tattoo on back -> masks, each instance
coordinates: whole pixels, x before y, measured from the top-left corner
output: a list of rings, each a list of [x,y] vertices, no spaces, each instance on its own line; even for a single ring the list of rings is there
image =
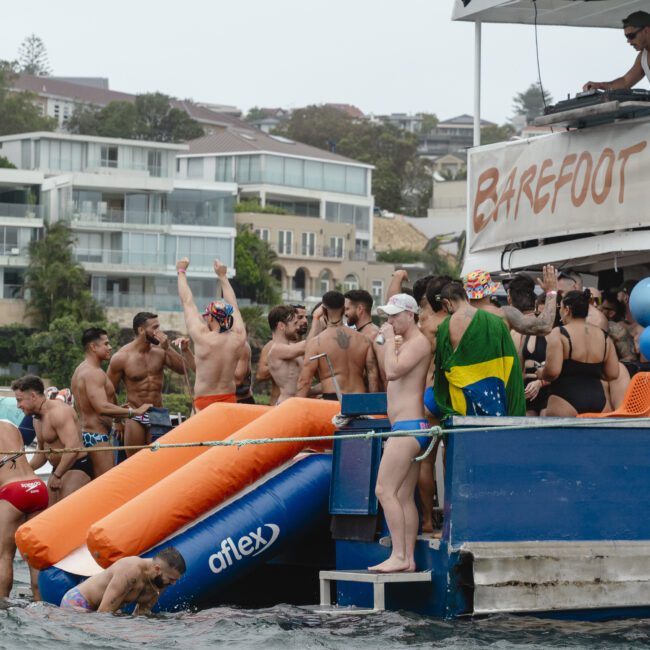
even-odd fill
[[[350,337],[343,329],[339,328],[336,334],[336,341],[340,348],[344,349],[348,349],[350,341]]]

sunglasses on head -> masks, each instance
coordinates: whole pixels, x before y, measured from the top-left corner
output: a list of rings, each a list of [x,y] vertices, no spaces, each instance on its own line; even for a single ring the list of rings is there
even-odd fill
[[[634,40],[637,36],[646,27],[642,27],[633,32],[630,32],[624,33],[627,40],[630,41]]]

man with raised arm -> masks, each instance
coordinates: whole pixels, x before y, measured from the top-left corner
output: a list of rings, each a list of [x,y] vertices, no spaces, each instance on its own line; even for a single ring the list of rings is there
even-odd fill
[[[300,340],[300,334],[298,330],[299,321],[295,311],[292,307],[282,305],[272,308],[268,315],[268,320],[272,333],[272,344],[267,355],[270,373],[280,392],[276,405],[297,394],[297,382],[303,366],[304,356],[307,343]]]
[[[241,349],[246,343],[246,331],[244,321],[238,308],[235,294],[227,277],[227,267],[219,260],[215,260],[214,269],[222,289],[223,299],[210,302],[202,316],[197,310],[187,278],[187,272],[190,262],[188,258],[183,258],[176,263],[179,295],[183,308],[187,331],[193,341],[196,370],[194,393],[194,405],[197,412],[216,402],[236,402],[236,387],[235,374],[237,365],[241,355]]]
[[[343,325],[343,317],[345,301],[343,294],[336,291],[329,291],[322,296],[322,318],[325,329],[307,341],[304,364],[298,382],[298,396],[305,397],[309,395],[313,377],[318,373],[321,385],[323,399],[337,400],[337,386],[341,393],[354,393],[377,392],[379,384],[379,372],[372,346],[365,336]],[[314,318],[317,322],[321,317],[315,311]],[[317,330],[317,323],[312,323],[312,330]],[[366,377],[368,385],[366,389]]]
[[[393,431],[406,431],[429,430],[429,424],[425,416],[422,397],[431,356],[430,345],[414,321],[419,309],[413,297],[403,293],[392,296],[387,305],[377,308],[380,314],[388,316],[388,321],[380,328],[385,338],[385,366],[388,383],[387,390],[387,413]],[[414,550],[419,520],[414,495],[419,473],[419,466],[412,461],[429,445],[431,439],[427,436],[390,437],[385,446],[377,477],[376,494],[383,508],[391,537],[392,551],[388,559],[368,570],[382,572],[415,571]],[[397,348],[394,341],[397,334],[402,337],[402,344]]]
[[[18,406],[24,414],[33,416],[38,450],[53,450],[67,448],[79,448],[83,446],[78,418],[74,408],[59,400],[51,400],[45,396],[43,382],[38,376],[28,375],[14,381],[11,387],[14,392]],[[93,468],[88,452],[58,453],[51,451],[47,453],[36,453],[29,463],[34,471],[49,461],[53,468],[47,483],[49,494],[50,506],[82,487],[94,478]]]
[[[107,372],[108,377],[117,392],[121,380],[126,387],[126,398],[130,414],[125,422],[124,441],[126,445],[143,445],[152,443],[151,424],[148,411],[140,415],[134,412],[145,404],[163,410],[162,390],[165,368],[169,368],[180,375],[184,372],[183,357],[171,348],[167,335],[163,332],[157,315],[149,312],[139,312],[133,319],[134,340],[121,348],[111,359]],[[126,451],[128,457],[137,451]]]
[[[112,348],[107,333],[104,329],[93,327],[84,331],[81,340],[85,358],[75,369],[71,382],[71,388],[79,414],[84,446],[88,448],[94,447],[99,448],[109,446],[113,419],[144,415],[153,404],[145,403],[135,409],[118,406],[115,399],[115,388],[102,368],[102,363],[110,359]],[[90,455],[95,477],[108,471],[114,464],[113,451],[94,452]]]
[[[64,594],[60,604],[61,608],[81,613],[96,612],[114,613],[131,603],[135,603],[136,607],[133,613],[137,615],[150,613],[161,593],[167,586],[175,584],[186,571],[185,560],[175,547],[170,546],[158,552],[153,558],[125,557],[118,560],[107,569],[87,579]]]
[[[13,585],[13,566],[16,550],[15,533],[20,525],[47,507],[49,498],[47,487],[34,472],[24,454],[0,456],[0,532],[0,598],[8,598]],[[6,420],[0,420],[0,446],[5,450],[14,450],[18,451],[23,449],[23,439],[17,426]],[[30,567],[31,584],[34,600],[40,600],[37,578],[38,572]]]

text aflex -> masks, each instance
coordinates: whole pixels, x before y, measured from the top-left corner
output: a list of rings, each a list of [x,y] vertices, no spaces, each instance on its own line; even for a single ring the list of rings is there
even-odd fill
[[[234,561],[238,561],[247,556],[254,556],[258,555],[267,549],[275,542],[279,535],[281,529],[275,524],[269,523],[261,526],[245,535],[241,536],[236,543],[231,537],[228,537],[221,542],[220,551],[211,555],[208,560],[211,571],[218,574],[225,569],[233,565]],[[271,532],[270,538],[265,538],[265,527],[269,528]]]

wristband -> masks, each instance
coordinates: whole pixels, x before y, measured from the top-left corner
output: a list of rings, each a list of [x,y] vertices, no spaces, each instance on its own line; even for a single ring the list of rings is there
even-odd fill
[[[557,296],[557,292],[558,293],[556,290],[546,291],[546,296]]]
[[[178,268],[177,270],[177,274],[186,274],[187,270],[183,268]]]
[[[133,411],[132,407],[129,406],[128,409],[128,416],[129,418],[133,417]]]

